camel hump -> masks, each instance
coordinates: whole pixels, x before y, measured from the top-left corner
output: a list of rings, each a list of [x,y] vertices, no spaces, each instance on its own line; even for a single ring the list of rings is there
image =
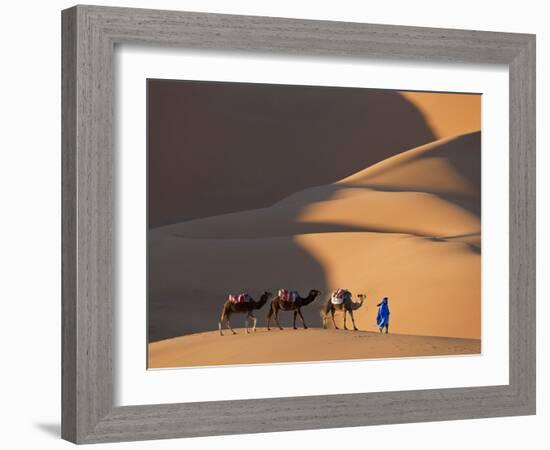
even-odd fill
[[[278,297],[284,302],[294,302],[298,296],[298,292],[295,290],[279,289],[278,293]]]
[[[228,299],[230,302],[235,304],[240,303],[244,303],[250,301],[250,295],[247,293],[242,293],[238,294],[229,294]]]
[[[331,302],[334,304],[341,304],[346,300],[347,300],[351,299],[352,295],[350,291],[349,290],[340,288],[333,292],[331,296]]]

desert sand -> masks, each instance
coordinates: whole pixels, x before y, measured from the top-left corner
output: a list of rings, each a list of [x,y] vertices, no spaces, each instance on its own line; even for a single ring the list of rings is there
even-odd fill
[[[150,344],[148,368],[162,368],[238,364],[273,363],[359,359],[476,354],[480,354],[480,340],[384,334],[360,331],[356,332],[350,331],[314,329],[302,330],[274,330],[267,332],[265,328],[259,328],[256,333],[244,334],[244,329],[238,329],[236,335],[228,334],[222,338],[217,332],[207,332],[169,339]]]

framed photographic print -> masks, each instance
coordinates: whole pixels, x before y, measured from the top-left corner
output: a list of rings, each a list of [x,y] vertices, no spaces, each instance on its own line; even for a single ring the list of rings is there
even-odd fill
[[[535,414],[535,40],[533,35],[86,6],[76,6],[63,12],[63,438],[81,443],[198,436]]]

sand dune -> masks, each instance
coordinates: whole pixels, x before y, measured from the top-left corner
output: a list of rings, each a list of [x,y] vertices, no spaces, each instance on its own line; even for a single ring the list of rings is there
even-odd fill
[[[376,89],[205,82],[149,79],[148,84],[149,99],[148,130],[150,154],[148,161],[149,226],[154,227],[226,213],[266,207],[295,192],[314,186],[329,184],[404,151],[432,141],[481,129],[481,95],[380,90]]]
[[[480,132],[434,142],[392,157],[333,184],[310,188],[291,195],[270,207],[194,220],[159,228],[158,232],[186,238],[217,239],[234,239],[285,236],[308,233],[343,231],[368,231],[393,232],[442,237],[480,234],[479,212],[480,198]]]
[[[199,333],[149,344],[149,368],[159,368],[232,364],[276,363],[306,361],[315,361],[426,356],[468,354],[479,354],[481,349],[479,340],[389,334],[384,336],[378,333],[315,329],[272,331],[268,332],[264,329],[258,329],[256,333],[245,335],[243,330],[239,329],[237,335],[227,335],[222,337],[216,332]],[[295,345],[298,340],[301,345]]]
[[[363,307],[355,312],[357,326],[362,329],[376,330],[376,304],[385,296],[390,297],[391,329],[400,333],[480,339],[480,255],[472,245],[457,241],[438,240],[391,233],[371,233],[367,234],[345,233],[331,233],[321,236],[314,234],[302,235],[296,238],[300,245],[318,260],[325,269],[326,283],[330,290],[342,285],[356,293],[365,293],[368,297]],[[339,315],[338,320],[341,327],[342,319]]]
[[[349,231],[368,232],[393,232],[442,237],[479,233],[480,229],[479,217],[466,209],[433,194],[422,192],[382,192],[367,188],[354,188],[323,186],[302,192],[290,201],[284,200],[273,207],[196,220],[168,226],[157,229],[152,234],[166,233],[174,236],[191,239],[240,239],[285,236],[299,234]]]
[[[424,92],[402,91],[400,94],[418,108],[435,135],[440,138],[451,137],[460,134],[477,131],[481,129],[481,95],[477,94],[461,94],[451,93],[447,94],[439,92]]]
[[[355,293],[366,292],[367,302],[355,315],[357,324],[361,329],[375,330],[376,303],[383,296],[390,296],[392,316],[392,330],[400,333],[473,338],[480,338],[480,255],[471,245],[458,241],[437,240],[394,233],[344,233],[312,233],[291,237],[252,239],[203,240],[168,237],[152,243],[151,264],[155,290],[152,294],[150,316],[152,327],[150,333],[161,338],[181,335],[215,328],[227,292],[249,291],[256,297],[265,289],[275,292],[280,287],[293,287],[305,295],[310,288],[317,287],[325,293],[323,297],[302,310],[309,326],[321,326],[320,311],[329,291],[343,285]],[[256,313],[260,326],[265,324],[267,307]],[[291,322],[291,313],[281,313],[282,323],[288,327]],[[232,323],[242,327],[244,316],[235,316]],[[157,299],[168,299],[165,303]]]
[[[376,302],[383,296],[390,297],[391,331],[408,334],[476,339],[480,338],[480,171],[480,133],[471,133],[413,149],[371,166],[335,183],[306,189],[289,196],[270,207],[190,221],[154,229],[149,232],[150,278],[150,316],[149,339],[153,341],[215,328],[221,306],[229,292],[249,291],[255,296],[266,289],[274,292],[281,287],[298,289],[304,296],[310,288],[322,289],[324,297],[303,310],[309,326],[319,326],[322,303],[332,289],[342,287],[367,294],[367,303],[356,312],[357,325],[364,330],[375,330]],[[266,307],[257,314],[260,326],[267,311]],[[286,312],[282,322],[288,326],[291,315]],[[243,318],[236,316],[233,323],[237,326]]]
[[[480,156],[481,138],[480,131],[449,138],[441,139],[399,154],[362,170],[338,182],[336,184],[359,187],[367,187],[404,191],[418,191],[442,194],[452,194],[479,198],[481,177],[481,160]]]
[[[373,89],[164,80],[149,80],[148,139],[152,152],[148,162],[149,192],[149,226],[153,227],[231,212],[266,207],[292,193],[317,185],[328,184],[398,153],[436,139],[423,114],[414,104],[397,91]],[[343,147],[347,150],[345,159],[341,154]],[[394,129],[399,122],[399,133]]]

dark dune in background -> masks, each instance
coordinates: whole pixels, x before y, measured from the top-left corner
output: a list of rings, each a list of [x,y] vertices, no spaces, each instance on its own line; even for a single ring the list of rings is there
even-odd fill
[[[159,80],[148,80],[148,143],[149,151],[148,166],[149,228],[226,213],[266,207],[293,193],[312,186],[329,184],[403,151],[433,141],[436,137],[415,105],[396,91],[350,88]]]

